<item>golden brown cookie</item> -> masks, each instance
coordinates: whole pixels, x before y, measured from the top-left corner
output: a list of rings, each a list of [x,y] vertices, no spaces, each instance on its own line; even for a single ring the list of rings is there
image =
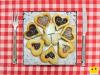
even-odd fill
[[[58,30],[63,27],[67,25],[69,22],[69,16],[62,15],[58,14],[55,14],[53,17],[53,21],[55,24],[57,30]]]
[[[63,40],[59,40],[58,51],[58,55],[62,58],[66,58],[69,54],[75,50],[74,46],[72,42],[67,42]]]
[[[36,24],[40,26],[44,29],[47,27],[50,22],[51,18],[49,13],[43,13],[34,17],[36,18],[34,20]]]
[[[52,64],[53,64],[57,65],[58,61],[58,56],[55,51],[53,46],[51,45],[47,50],[42,52],[41,57],[40,55],[41,61],[42,61],[46,63],[49,62]]]
[[[75,40],[74,28],[75,27],[71,25],[67,25],[61,33],[62,37],[62,39],[66,40],[67,41],[71,41],[71,42]]]
[[[44,41],[43,40],[39,40],[31,39],[32,40],[28,40],[26,45],[29,50],[30,48],[31,53],[35,56],[39,56],[42,52],[43,51]]]
[[[36,25],[32,22],[31,22],[29,23],[28,23],[27,27],[27,31],[24,32],[24,37],[27,39],[31,39],[40,35],[42,34],[40,32]]]

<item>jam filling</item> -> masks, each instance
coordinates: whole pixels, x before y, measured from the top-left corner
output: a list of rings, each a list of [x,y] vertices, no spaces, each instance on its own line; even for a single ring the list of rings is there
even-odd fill
[[[40,48],[40,43],[33,43],[32,46],[33,47],[37,50]]]
[[[37,34],[38,32],[35,25],[33,24],[32,23],[29,27],[29,31],[26,32],[26,34],[29,38],[30,37]]]
[[[69,21],[65,18],[61,18],[60,16],[56,16],[55,19],[56,24],[59,26],[68,22]]]
[[[72,35],[72,28],[70,27],[68,27],[64,33],[63,35],[69,40],[71,40],[75,37]]]
[[[37,28],[36,27],[34,24],[32,24],[29,26],[29,30],[33,30]]]
[[[70,47],[66,45],[62,45],[65,46],[63,48],[63,52],[66,53],[67,51],[68,49],[69,51]]]
[[[38,23],[42,25],[47,25],[47,24],[49,21],[49,17],[46,15],[42,17],[38,17]]]
[[[55,58],[55,56],[53,52],[48,53],[45,57],[46,58],[53,58],[51,59]]]

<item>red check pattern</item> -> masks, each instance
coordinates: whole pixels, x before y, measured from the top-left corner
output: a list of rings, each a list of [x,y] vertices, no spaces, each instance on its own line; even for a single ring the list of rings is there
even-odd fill
[[[89,70],[88,72],[89,66],[95,65],[99,67],[100,67],[100,0],[4,0],[0,0],[0,75],[41,75],[62,75],[89,75]],[[77,32],[78,36],[77,43],[78,41],[77,50],[77,66],[24,66],[23,63],[23,38],[22,27],[23,11],[77,11],[78,17],[78,22],[77,28],[78,26]],[[88,30],[86,40],[86,67],[81,67],[81,59],[82,41],[82,4],[87,4],[86,5],[88,16]],[[16,9],[19,13],[19,25],[17,31],[18,29],[17,36],[17,44],[18,64],[16,65],[12,64],[12,44],[13,46],[12,39],[13,35],[12,18],[12,8]],[[99,73],[100,75],[100,70]],[[84,1],[84,3],[82,2]]]

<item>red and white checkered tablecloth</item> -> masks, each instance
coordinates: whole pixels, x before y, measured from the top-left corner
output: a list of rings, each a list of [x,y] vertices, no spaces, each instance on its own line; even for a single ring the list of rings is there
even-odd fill
[[[39,74],[44,75],[63,75],[89,75],[89,70],[88,70],[90,66],[96,65],[96,66],[100,67],[100,0],[4,0],[0,0],[0,75],[41,75]],[[22,31],[23,23],[22,25],[23,17],[23,11],[77,11],[78,17],[78,27],[77,25],[78,29],[77,32],[78,36],[77,55],[77,63],[79,63],[75,66],[24,66],[23,63],[23,35]],[[88,30],[86,40],[86,67],[81,67],[81,59],[82,41],[82,4],[87,4],[86,5],[88,17]],[[19,13],[19,23],[17,35],[17,48],[18,60],[18,64],[16,65],[12,64],[12,44],[13,46],[12,39],[13,35],[12,18],[12,8],[15,8]],[[100,70],[99,73],[100,75]],[[84,1],[84,3],[82,2]]]

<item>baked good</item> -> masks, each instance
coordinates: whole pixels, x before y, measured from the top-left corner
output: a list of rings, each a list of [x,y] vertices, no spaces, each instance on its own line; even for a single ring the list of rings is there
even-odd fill
[[[31,53],[35,56],[39,56],[42,52],[43,51],[44,41],[43,40],[39,40],[31,39],[32,40],[28,40],[26,46],[29,50],[30,48]]]
[[[62,37],[62,39],[66,40],[67,41],[71,41],[71,42],[75,40],[74,28],[75,27],[71,25],[67,25],[61,33]]]
[[[27,31],[24,32],[24,37],[27,39],[31,39],[42,34],[40,32],[36,25],[32,22],[31,22],[29,23],[28,23],[27,27]]]
[[[65,16],[64,14],[64,16],[59,14],[55,14],[53,17],[53,22],[55,23],[56,29],[57,30],[58,30],[63,27],[67,25],[69,22],[69,16]]]
[[[38,25],[42,27],[44,29],[47,27],[50,22],[51,18],[49,13],[42,13],[42,14],[35,16],[34,22]]]
[[[53,46],[52,45],[45,51],[43,51],[40,57],[42,62],[48,63],[46,62],[48,62],[52,64],[55,64],[56,65],[58,61],[58,56],[55,51]]]
[[[58,51],[58,55],[62,58],[66,58],[69,54],[75,50],[74,47],[73,43],[71,42],[67,42],[63,40],[59,40]]]

